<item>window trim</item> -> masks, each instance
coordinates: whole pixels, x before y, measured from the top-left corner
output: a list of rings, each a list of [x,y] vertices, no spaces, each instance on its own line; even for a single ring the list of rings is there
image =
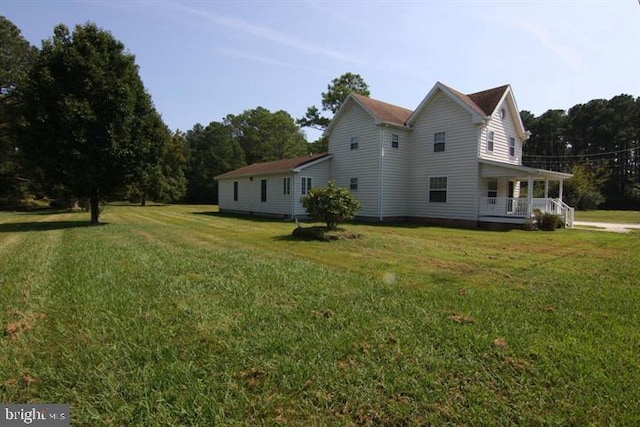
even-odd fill
[[[445,152],[446,150],[446,131],[439,131],[441,132],[436,132],[434,133],[433,142],[433,152]],[[439,139],[439,136],[442,136],[442,140]],[[441,149],[437,149],[436,147],[442,147]]]
[[[444,204],[448,203],[448,176],[428,176],[429,184],[428,190],[429,188],[429,195],[428,202],[431,203],[444,203]],[[445,179],[445,188],[432,188],[432,179]],[[444,200],[432,200],[432,196],[435,191],[439,194],[444,193]]]
[[[359,147],[359,140],[357,136],[355,136],[350,138],[350,149],[353,150],[357,150]]]
[[[356,177],[352,178],[350,178],[350,191],[358,191],[358,178]]]
[[[394,148],[398,149],[399,147],[399,134],[391,134],[391,147]]]
[[[261,191],[260,198],[261,202],[267,202],[267,191],[268,193],[267,186],[267,179],[261,179]]]
[[[493,131],[488,131],[487,138],[487,151],[490,152],[494,152],[495,140],[495,132]]]
[[[285,195],[289,195],[291,191],[291,178],[289,177],[284,177],[283,180],[283,194]]]
[[[307,195],[312,188],[312,178],[307,176],[303,176],[305,177],[301,177],[301,195]]]

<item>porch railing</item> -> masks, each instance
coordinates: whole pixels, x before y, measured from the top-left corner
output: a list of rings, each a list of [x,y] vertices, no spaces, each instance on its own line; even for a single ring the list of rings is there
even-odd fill
[[[533,198],[531,201],[531,210],[529,210],[529,202],[527,198],[482,197],[479,200],[479,216],[507,217],[515,217],[528,218],[530,213],[538,209],[542,211],[560,215],[567,227],[573,226],[574,216],[574,209],[558,199],[546,198]]]

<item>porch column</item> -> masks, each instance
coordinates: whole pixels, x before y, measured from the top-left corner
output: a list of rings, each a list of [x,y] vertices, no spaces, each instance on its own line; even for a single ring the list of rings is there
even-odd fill
[[[533,212],[532,208],[533,200],[533,184],[534,182],[533,177],[530,173],[528,176],[527,197],[528,209],[528,216],[531,217]]]
[[[563,200],[563,180],[560,180],[559,183],[559,199],[561,203]]]
[[[549,197],[549,180],[547,179],[545,179],[545,199],[548,199]]]

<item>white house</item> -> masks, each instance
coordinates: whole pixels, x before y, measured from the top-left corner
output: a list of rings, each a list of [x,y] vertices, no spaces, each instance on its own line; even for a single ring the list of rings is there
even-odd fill
[[[409,220],[477,226],[485,223],[524,224],[536,209],[561,214],[569,227],[573,221],[573,210],[562,201],[562,184],[571,174],[526,167],[522,166],[522,145],[529,136],[523,125],[511,88],[507,85],[467,95],[438,82],[414,111],[355,94],[349,95],[325,132],[329,142],[329,154],[252,165],[218,176],[221,211],[245,212],[289,216],[305,215],[299,199],[312,186],[325,186],[329,179],[352,192],[363,205],[357,217],[376,221]],[[532,198],[533,181],[545,181],[545,198]],[[548,193],[549,181],[559,181],[559,198],[550,198]],[[526,194],[520,192],[522,181],[527,183]]]

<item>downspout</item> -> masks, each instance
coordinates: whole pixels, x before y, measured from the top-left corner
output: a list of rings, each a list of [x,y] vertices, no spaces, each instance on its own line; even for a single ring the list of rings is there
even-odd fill
[[[379,183],[378,206],[378,211],[379,221],[383,222],[383,184],[383,169],[384,147],[383,143],[384,139],[384,132],[381,126],[380,131],[380,145],[379,168]]]

